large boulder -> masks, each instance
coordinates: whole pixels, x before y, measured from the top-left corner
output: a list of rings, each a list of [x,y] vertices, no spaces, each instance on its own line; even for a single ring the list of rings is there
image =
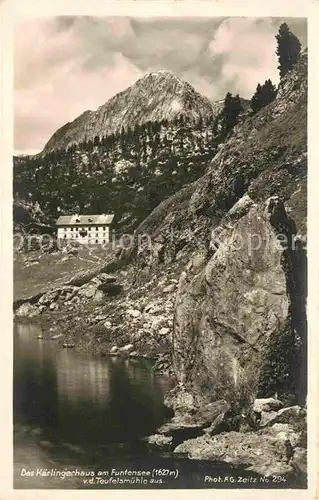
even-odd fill
[[[257,412],[262,412],[262,411],[266,412],[271,411],[275,411],[281,409],[283,406],[283,404],[279,399],[275,398],[258,398],[260,399],[255,399],[253,407],[253,410]]]
[[[147,442],[150,446],[152,448],[164,450],[170,450],[172,445],[172,442],[173,438],[171,437],[160,434],[156,434],[149,436],[146,440]]]
[[[209,404],[196,410],[196,409],[190,406],[188,407],[188,411],[185,411],[185,407],[181,407],[175,411],[175,416],[168,422],[157,429],[157,433],[165,435],[172,436],[176,439],[181,435],[185,439],[196,435],[202,434],[203,430],[211,434],[219,432],[222,428],[222,423],[226,424],[231,406],[226,401],[221,400]]]
[[[79,297],[83,297],[89,299],[93,298],[95,295],[96,294],[98,285],[96,283],[90,282],[80,287],[78,294]]]
[[[262,413],[261,426],[268,426],[276,424],[274,423],[290,424],[294,425],[299,423],[303,424],[305,422],[306,418],[307,411],[296,404],[295,406],[283,408],[276,412],[274,411],[269,412],[265,413]]]
[[[174,370],[178,381],[190,393],[199,395],[208,402],[223,399],[242,408],[253,404],[257,391],[258,377],[265,349],[271,337],[286,327],[289,320],[289,306],[290,302],[285,263],[285,249],[278,237],[278,233],[291,236],[291,225],[281,201],[274,197],[261,205],[250,204],[248,213],[236,221],[226,218],[223,224],[223,229],[215,239],[210,258],[204,255],[199,258],[195,255],[186,267],[180,278],[176,301],[173,347]]]
[[[169,408],[175,412],[175,414],[180,413],[184,414],[185,413],[193,413],[198,409],[198,405],[194,395],[186,391],[181,385],[177,386],[167,393],[166,393],[164,401],[166,407]]]
[[[217,422],[220,423],[220,422],[230,410],[230,404],[224,400],[219,400],[221,401],[216,401],[208,404],[202,407],[196,412],[195,417],[196,422],[204,427],[211,426],[211,432],[215,427]]]
[[[29,303],[30,302],[27,302],[23,304],[16,310],[15,315],[18,317],[33,317],[39,314],[40,314],[40,312],[34,305]]]
[[[71,300],[77,293],[78,289],[78,287],[72,286],[63,286],[49,291],[42,295],[38,302],[38,304],[48,306],[53,303],[60,299],[67,301]]]

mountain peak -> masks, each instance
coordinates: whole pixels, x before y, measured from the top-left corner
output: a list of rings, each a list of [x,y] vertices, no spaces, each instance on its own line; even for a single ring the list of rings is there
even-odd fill
[[[165,69],[161,69],[159,70],[155,70],[150,72],[143,76],[150,76],[165,75],[169,75],[177,77],[172,71]]]
[[[113,97],[95,111],[87,111],[83,113],[72,122],[62,127],[53,135],[44,148],[44,152],[52,151],[56,149],[65,149],[69,146],[93,139],[97,136],[101,137],[119,132],[122,128],[127,129],[149,122],[160,122],[164,120],[172,121],[177,116],[182,115],[191,121],[201,118],[210,118],[216,115],[216,106],[205,97],[199,93],[188,83],[182,80],[172,72],[165,69],[161,69],[149,73],[143,76],[130,87]]]
[[[144,75],[141,79],[155,78],[172,78],[176,80],[178,80],[183,83],[187,83],[182,81],[176,74],[169,70],[163,69],[160,70],[156,70],[148,73]]]

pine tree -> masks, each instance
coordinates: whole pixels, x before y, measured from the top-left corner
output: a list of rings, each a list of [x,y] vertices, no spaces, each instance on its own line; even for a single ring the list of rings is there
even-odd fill
[[[273,82],[269,79],[265,81],[264,86],[264,91],[263,89],[264,97],[264,105],[266,105],[273,101],[276,97],[277,93],[276,86],[272,83]]]
[[[260,84],[258,83],[256,90],[254,95],[252,96],[250,105],[253,112],[257,112],[262,106],[261,107],[262,95],[262,88]]]
[[[213,127],[213,131],[214,135],[218,135],[219,140],[224,140],[231,131],[238,123],[239,114],[243,111],[243,108],[238,93],[235,97],[229,92],[225,95],[224,106],[222,110],[217,117]]]
[[[299,39],[291,32],[289,27],[286,23],[282,23],[280,27],[277,35],[276,36],[277,44],[277,48],[276,53],[278,57],[279,64],[278,68],[280,73],[281,80],[289,70],[290,71],[297,62],[300,56],[301,46]]]
[[[262,86],[259,83],[257,86],[256,91],[251,100],[250,104],[251,108],[254,113],[258,111],[265,106],[271,102],[276,98],[276,88],[273,84],[269,78]]]

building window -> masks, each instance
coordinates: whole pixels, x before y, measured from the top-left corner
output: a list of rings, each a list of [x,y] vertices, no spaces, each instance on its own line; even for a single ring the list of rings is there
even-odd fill
[[[103,241],[103,244],[107,243],[106,242],[105,238]]]
[[[104,232],[106,229],[105,225],[103,228]]]
[[[73,231],[73,227],[71,227],[71,231]]]
[[[78,234],[76,234],[76,238],[78,238]]]
[[[66,238],[66,234],[64,234],[64,238]]]
[[[98,243],[98,239],[97,240],[96,238],[95,243]]]
[[[76,227],[75,230],[78,231],[78,227]]]

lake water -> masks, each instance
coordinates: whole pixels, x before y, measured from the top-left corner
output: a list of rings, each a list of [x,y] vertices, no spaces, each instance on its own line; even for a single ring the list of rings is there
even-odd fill
[[[212,484],[204,481],[205,474],[214,477],[239,474],[226,466],[160,456],[148,450],[142,438],[151,434],[166,418],[163,402],[164,394],[169,387],[167,379],[156,376],[147,361],[96,357],[78,352],[74,349],[63,349],[44,332],[34,325],[17,324],[14,333],[14,488],[131,488],[182,488],[229,487],[229,484],[216,482]],[[42,333],[44,338],[37,339]]]

